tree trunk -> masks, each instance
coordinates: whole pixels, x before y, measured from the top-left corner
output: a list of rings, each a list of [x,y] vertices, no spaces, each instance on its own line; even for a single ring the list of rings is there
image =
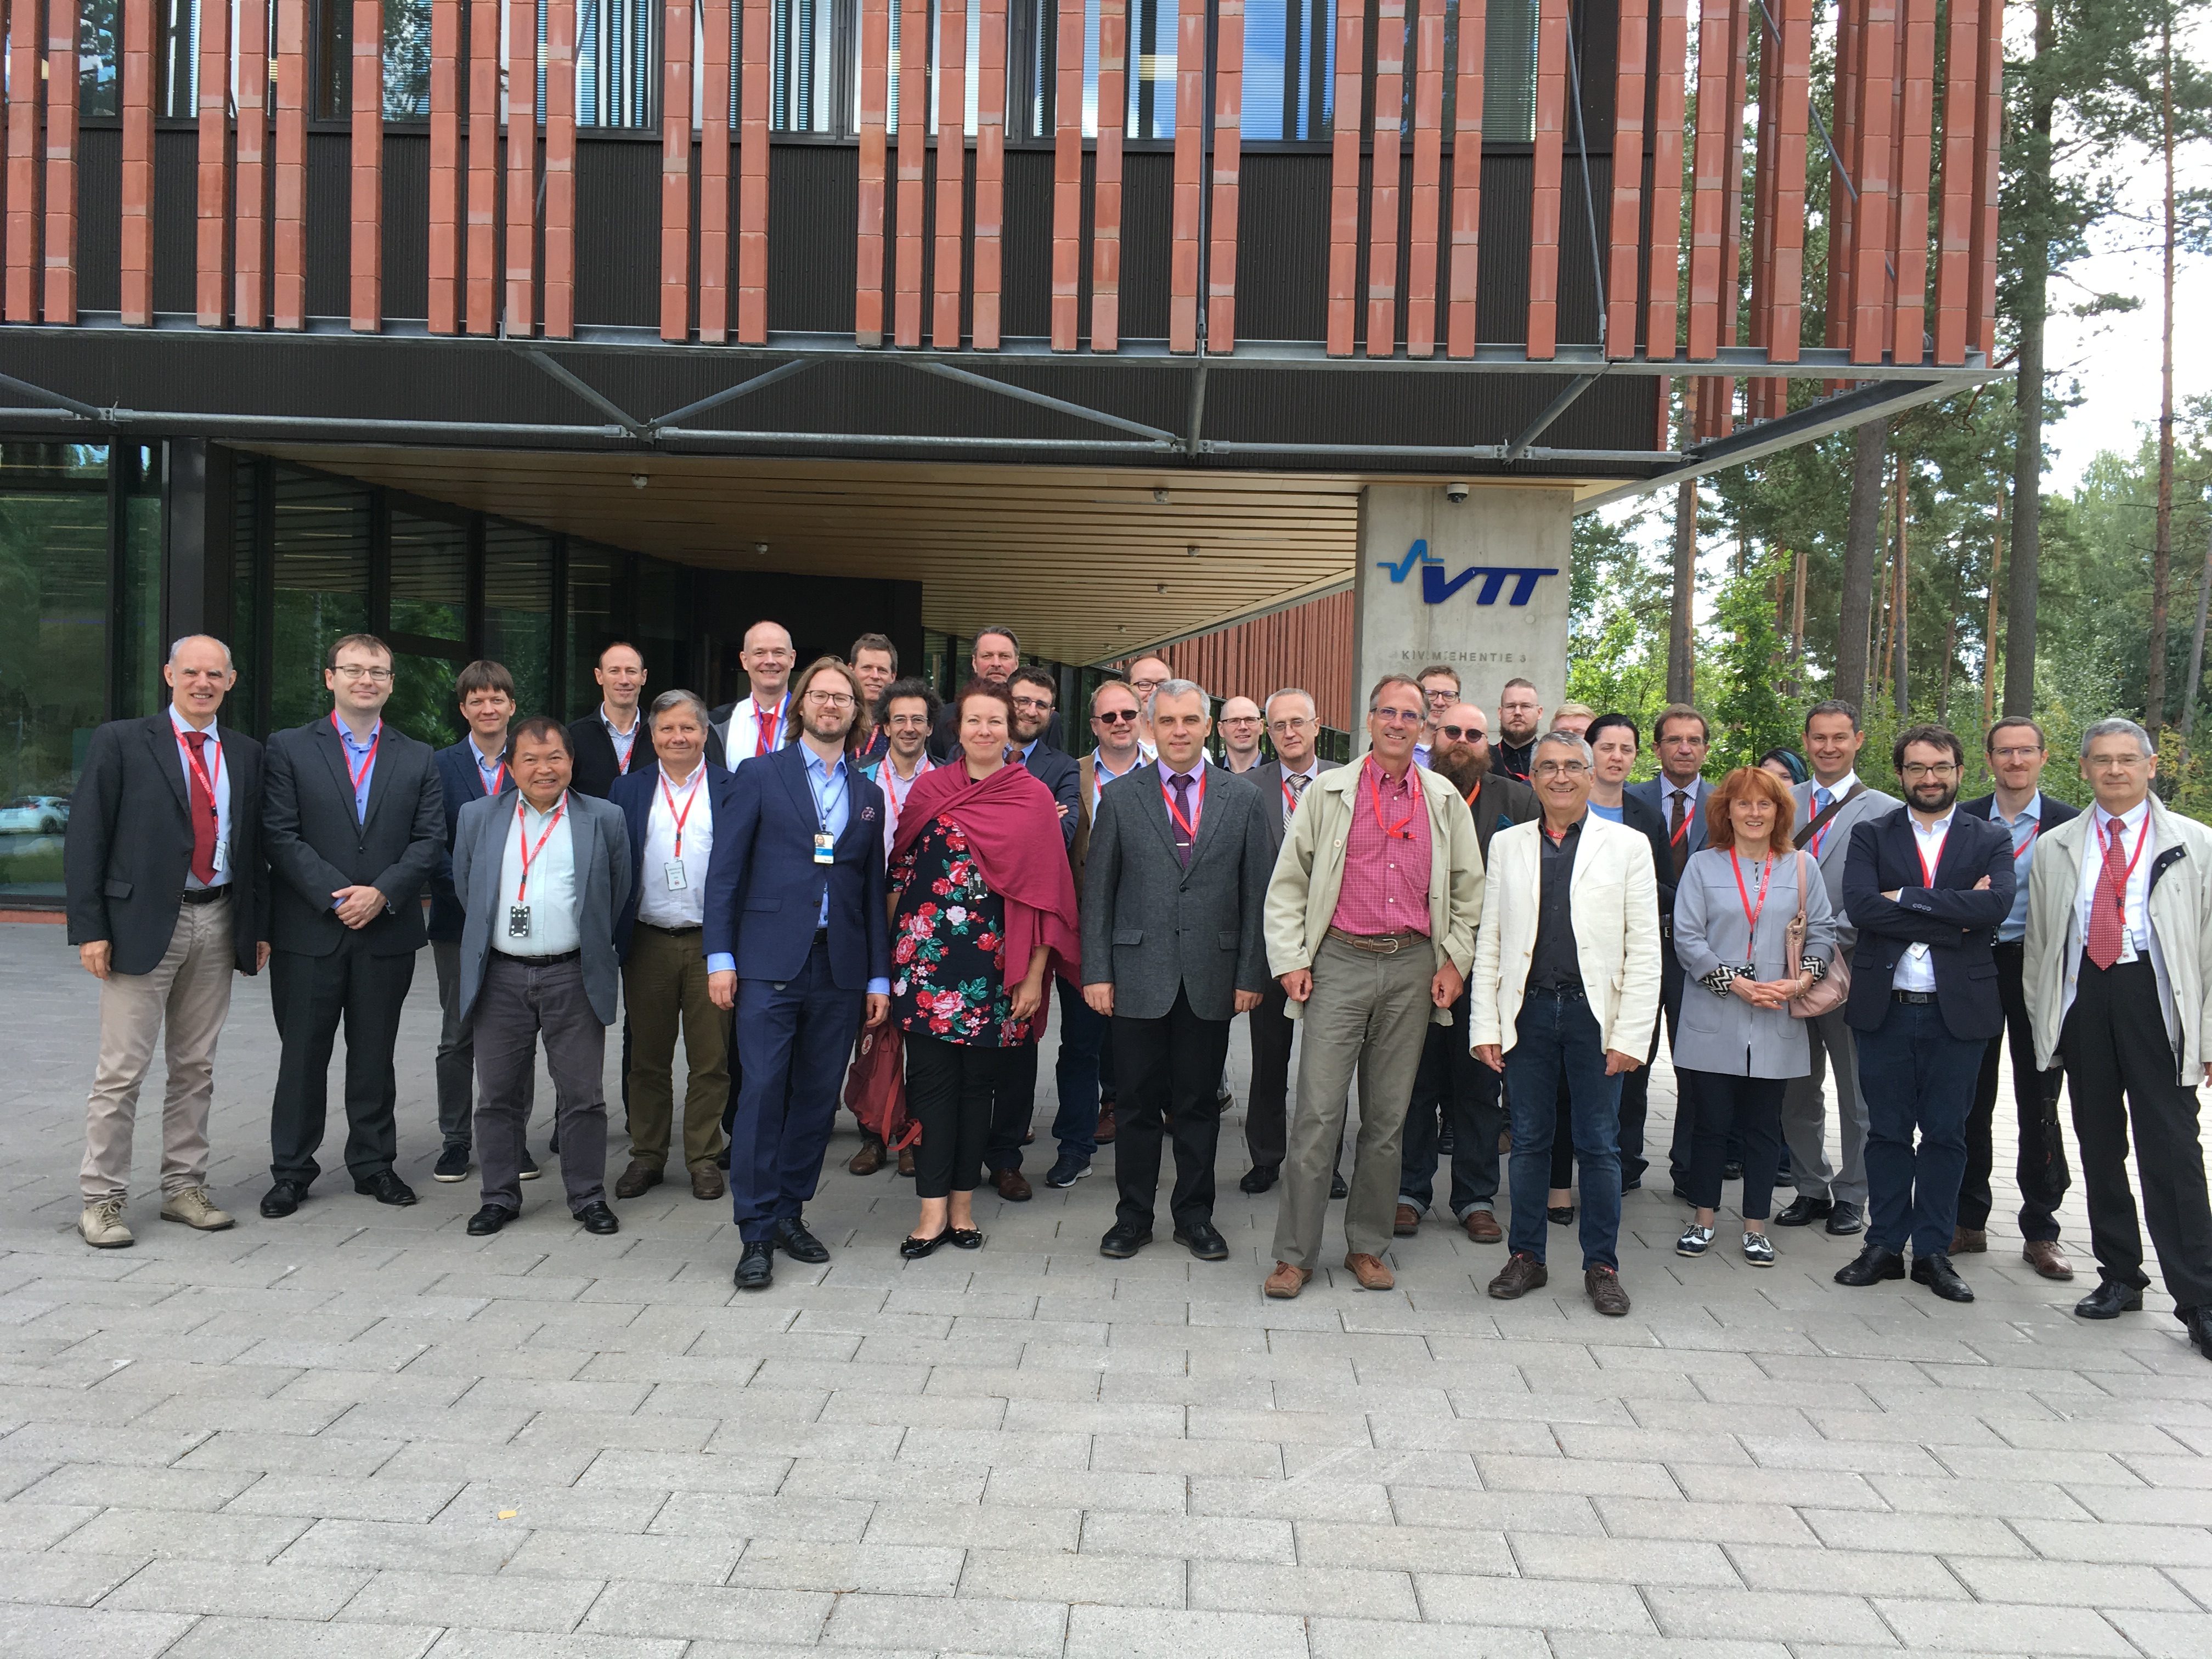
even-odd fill
[[[1884,477],[1889,427],[1886,419],[1866,422],[1856,429],[1848,522],[1845,538],[1834,689],[1834,696],[1863,709],[1867,697],[1869,636],[1874,582],[1882,546]]]
[[[2200,580],[2191,652],[2183,706],[2179,714],[2179,729],[2185,738],[2191,733],[2200,688],[2207,630],[2208,610],[2212,608],[2212,514],[2208,514],[2208,540],[2204,570]],[[2212,495],[2208,495],[2208,505],[2212,505]]]
[[[2056,100],[2045,76],[2034,76],[2027,120],[2031,141],[2022,147],[2021,193],[2032,204],[2024,216],[2017,313],[2015,466],[2012,499],[2011,574],[2008,590],[2003,708],[2008,714],[2031,715],[2033,710],[2045,389],[2045,342],[2051,238],[2045,215],[2051,192],[2051,144]],[[2036,58],[2046,59],[2054,49],[2053,0],[2036,0],[2033,37]]]
[[[2174,465],[2174,375],[2173,361],[2176,228],[2171,15],[2164,21],[2161,38],[2161,145],[2164,172],[2162,373],[2151,617],[2145,725],[2155,735],[2165,721],[2166,695],[2167,625],[2171,596],[2172,502]]]
[[[1893,684],[1896,712],[1901,724],[1909,721],[1911,711],[1909,661],[1909,555],[1907,534],[1908,506],[1905,465],[1901,453],[1895,461],[1895,495],[1893,509],[1895,543],[1892,631],[1894,642]]]
[[[1695,480],[1684,479],[1678,487],[1674,540],[1674,577],[1668,668],[1668,697],[1671,702],[1689,703],[1694,697],[1694,612],[1698,494]]]
[[[1986,621],[1983,637],[1984,646],[1982,726],[1985,734],[1994,720],[1998,656],[1997,638],[1999,582],[2002,577],[2004,500],[2001,494],[1996,503],[1996,526],[1992,543],[1992,562],[1988,586]]]
[[[1790,632],[1791,695],[1802,694],[1800,678],[1804,648],[1806,594],[1805,591],[1808,574],[1808,555],[1801,550],[1796,556],[1793,579],[1793,596]]]

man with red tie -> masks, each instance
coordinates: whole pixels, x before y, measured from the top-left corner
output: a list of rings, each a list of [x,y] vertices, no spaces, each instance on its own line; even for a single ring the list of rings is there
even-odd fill
[[[2039,1067],[2064,1064],[2100,1285],[2074,1310],[2081,1317],[2103,1321],[2142,1308],[2142,1236],[2127,1167],[2130,1124],[2148,1227],[2175,1313],[2203,1356],[2212,1359],[2212,1210],[2199,1132],[2197,1088],[2212,1073],[2212,831],[2170,811],[2150,792],[2157,759],[2147,732],[2131,720],[2112,718],[2090,725],[2082,736],[2080,767],[2096,799],[2091,810],[2046,833],[2030,871],[2023,980]]]
[[[788,687],[797,659],[791,635],[781,623],[762,619],[745,629],[738,661],[748,678],[749,695],[740,701],[717,708],[710,713],[706,756],[708,763],[732,770],[746,760],[763,757],[791,744],[798,735]]]
[[[178,640],[163,673],[173,693],[169,708],[149,719],[111,721],[94,731],[73,798],[64,852],[69,937],[87,970],[100,981],[100,1048],[88,1104],[80,1234],[94,1248],[125,1248],[135,1241],[124,1220],[137,1102],[158,1036],[165,1037],[167,1079],[162,1120],[161,1217],[206,1231],[230,1228],[234,1218],[214,1205],[206,1191],[214,1053],[229,1008],[234,971],[256,974],[269,958],[267,872],[259,845],[262,747],[252,738],[217,727],[216,712],[236,677],[228,647],[207,635]]]

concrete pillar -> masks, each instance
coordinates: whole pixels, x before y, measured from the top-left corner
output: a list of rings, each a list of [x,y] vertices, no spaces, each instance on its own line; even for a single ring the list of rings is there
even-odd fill
[[[1352,714],[1355,750],[1364,748],[1367,690],[1383,672],[1417,673],[1423,666],[1444,662],[1459,671],[1467,698],[1489,712],[1494,729],[1500,690],[1509,678],[1532,680],[1547,711],[1565,699],[1571,574],[1571,492],[1553,489],[1474,483],[1463,501],[1449,500],[1442,484],[1370,485],[1362,491],[1355,597]]]

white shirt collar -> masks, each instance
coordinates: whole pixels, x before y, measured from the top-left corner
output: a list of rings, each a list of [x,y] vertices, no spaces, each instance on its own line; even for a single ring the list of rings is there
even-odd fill
[[[2117,820],[2127,832],[2134,832],[2141,827],[2148,811],[2149,799],[2148,795],[2134,808],[2116,818],[2100,805],[2094,808],[2097,826],[2101,833],[2109,835],[2109,826]]]
[[[1907,811],[1913,831],[1922,838],[1930,838],[1947,834],[1955,817],[1957,808],[1955,805],[1932,825],[1924,824],[1918,816]]]
[[[1692,803],[1696,801],[1705,786],[1702,776],[1697,777],[1686,784],[1678,784],[1662,773],[1659,778],[1662,800],[1670,802],[1677,793],[1687,795]]]
[[[935,764],[925,749],[917,757],[912,778],[916,779],[927,771],[933,769]],[[882,759],[881,767],[884,775],[896,778],[901,775],[896,770],[894,756],[887,750]]]
[[[543,824],[552,817],[554,813],[565,806],[568,792],[564,790],[556,801],[553,807],[543,812],[532,805],[526,797],[519,795],[521,808],[528,816],[526,822]]]
[[[1293,776],[1304,776],[1310,781],[1317,777],[1320,770],[1317,750],[1310,758],[1305,767],[1301,769],[1291,769],[1286,764],[1283,764],[1283,775],[1285,781]]]
[[[694,766],[688,778],[679,780],[672,774],[665,762],[658,762],[659,770],[670,789],[689,789],[696,787],[703,781],[705,763],[702,757]]]
[[[616,725],[610,708],[603,701],[599,714],[603,722],[612,735],[627,738],[634,737],[637,731],[642,711],[634,711],[630,727],[626,732]]]
[[[1848,794],[1857,783],[1855,769],[1847,772],[1833,784],[1822,784],[1816,779],[1813,780],[1812,787],[1816,792],[1826,790],[1832,799],[1839,800]]]

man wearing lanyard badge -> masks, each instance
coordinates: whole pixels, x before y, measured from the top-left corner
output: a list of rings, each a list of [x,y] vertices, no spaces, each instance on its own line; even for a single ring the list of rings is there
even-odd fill
[[[754,623],[744,634],[738,662],[748,677],[749,696],[712,710],[706,752],[707,762],[733,771],[747,760],[763,757],[793,743],[798,732],[788,686],[796,659],[791,635],[781,624],[766,619]]]
[[[320,1170],[315,1155],[325,1136],[329,1065],[340,1023],[347,1029],[345,1161],[357,1192],[391,1206],[413,1205],[416,1196],[392,1169],[397,1154],[394,1044],[417,952],[427,939],[419,898],[444,858],[444,805],[431,748],[386,725],[380,713],[394,690],[393,653],[383,641],[366,634],[343,636],[331,647],[325,678],[335,703],[328,717],[275,734],[268,740],[263,834],[271,873],[271,1005],[283,1045],[271,1114],[272,1184],[260,1202],[263,1215],[274,1218],[296,1212]]]

